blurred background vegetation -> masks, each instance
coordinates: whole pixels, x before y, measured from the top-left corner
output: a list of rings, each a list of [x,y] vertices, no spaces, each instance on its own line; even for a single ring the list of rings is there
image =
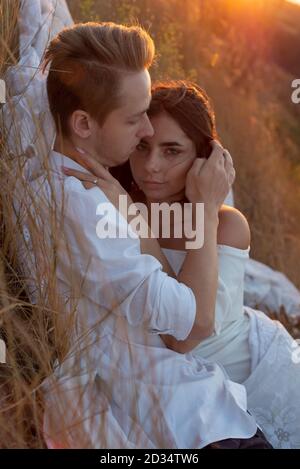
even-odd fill
[[[219,134],[224,145],[230,150],[237,168],[237,179],[235,185],[236,206],[248,217],[252,232],[252,257],[282,271],[300,288],[300,107],[291,102],[291,80],[300,77],[300,7],[284,0],[173,0],[69,0],[68,4],[75,21],[114,21],[127,24],[138,22],[148,30],[155,40],[158,56],[157,64],[152,70],[153,79],[169,78],[190,79],[197,81],[210,95],[216,111]]]
[[[300,76],[300,7],[283,0],[173,0],[67,0],[74,21],[112,21],[128,24],[138,22],[151,32],[157,47],[157,62],[152,71],[152,79],[190,79],[198,82],[209,94],[215,107],[220,138],[233,156],[237,170],[237,178],[234,186],[236,206],[249,218],[252,234],[252,257],[284,273],[300,288],[300,106],[291,103],[292,81]],[[33,307],[26,296],[23,283],[16,270],[12,250],[15,234],[10,224],[12,207],[7,170],[7,159],[0,130],[0,333],[9,346],[8,365],[0,365],[0,447],[44,447],[41,425],[42,406],[38,390],[43,377],[50,373],[51,363],[65,341],[64,330],[52,339],[54,327],[43,302]],[[9,61],[13,64],[18,58],[18,0],[0,0],[0,78],[3,74]],[[60,311],[53,286],[51,311]],[[300,337],[300,328],[290,329],[296,337]]]

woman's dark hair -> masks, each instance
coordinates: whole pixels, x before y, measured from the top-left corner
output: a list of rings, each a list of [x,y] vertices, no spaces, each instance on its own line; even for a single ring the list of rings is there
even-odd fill
[[[201,158],[208,158],[212,150],[211,143],[217,136],[214,113],[208,97],[204,90],[197,85],[186,81],[171,81],[173,82],[159,83],[155,84],[152,89],[152,98],[148,112],[149,119],[163,113],[167,113],[175,120],[188,137],[195,144],[197,156]],[[121,184],[127,191],[131,190],[133,179],[130,168],[129,162],[128,162],[111,170],[112,175],[117,178]]]

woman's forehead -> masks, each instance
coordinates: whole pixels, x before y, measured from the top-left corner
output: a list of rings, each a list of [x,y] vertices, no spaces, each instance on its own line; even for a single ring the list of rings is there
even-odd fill
[[[154,133],[153,137],[144,140],[151,141],[160,141],[161,143],[170,142],[175,142],[180,143],[184,145],[192,144],[193,143],[188,137],[180,126],[178,122],[171,116],[165,112],[149,118],[154,129]]]

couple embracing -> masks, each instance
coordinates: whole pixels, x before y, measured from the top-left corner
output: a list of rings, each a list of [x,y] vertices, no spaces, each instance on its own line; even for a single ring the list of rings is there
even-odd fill
[[[60,228],[62,241],[56,252],[56,271],[58,287],[67,307],[76,300],[76,327],[71,331],[72,351],[44,383],[45,402],[44,433],[48,447],[91,448],[257,448],[285,447],[277,441],[287,441],[293,447],[300,447],[300,429],[297,425],[300,366],[291,360],[292,339],[282,326],[257,312],[243,306],[243,288],[244,266],[249,253],[250,233],[247,221],[241,213],[223,204],[236,175],[231,157],[218,141],[213,110],[204,91],[195,84],[184,82],[160,83],[152,86],[149,72],[155,53],[153,41],[143,29],[107,23],[86,23],[67,28],[52,40],[46,52],[44,67],[48,70],[47,89],[50,109],[56,125],[57,134],[53,149],[49,155],[50,181],[41,176],[32,182],[38,202],[53,193],[63,218]],[[118,218],[120,196],[129,203],[150,208],[155,203],[190,205],[192,226],[198,225],[197,206],[203,204],[203,247],[191,248],[185,236],[176,236],[174,220],[170,218],[170,229],[167,237],[158,229],[157,236],[140,237],[130,232],[131,215],[124,213]],[[96,230],[101,203],[113,207],[105,223],[127,225],[128,237],[100,237]],[[282,434],[278,433],[278,418],[283,415]],[[276,394],[277,403],[275,412],[271,403]],[[264,337],[253,334],[257,329],[264,332]]]

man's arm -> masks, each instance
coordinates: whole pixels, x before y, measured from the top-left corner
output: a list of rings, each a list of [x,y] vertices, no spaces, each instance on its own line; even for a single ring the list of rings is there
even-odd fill
[[[102,221],[108,232],[118,231],[120,224],[118,220],[119,213],[115,208],[106,216],[98,217],[97,206],[103,202],[107,205],[109,201],[99,189],[85,190],[80,181],[70,177],[65,187],[66,202],[64,209],[64,224],[61,228],[60,244],[57,250],[57,276],[66,286],[66,290],[71,290],[72,298],[87,298],[95,304],[95,316],[99,315],[99,321],[103,315],[115,314],[124,317],[132,327],[142,326],[150,333],[171,335],[181,340],[188,336],[194,323],[196,307],[194,294],[190,288],[163,272],[160,262],[151,255],[141,254],[139,238],[129,236],[125,238],[113,237],[99,237],[98,223]]]
[[[147,323],[150,330],[171,335],[180,340],[184,338],[202,340],[214,323],[214,314],[218,276],[217,265],[216,238],[218,219],[218,210],[224,199],[234,178],[234,173],[231,156],[223,157],[224,150],[217,144],[213,142],[213,151],[208,161],[196,159],[188,175],[186,185],[186,194],[191,203],[205,203],[206,223],[205,229],[206,237],[205,248],[199,251],[194,250],[188,254],[177,281],[156,270],[162,266],[155,263],[153,257],[153,242],[150,250],[146,245],[146,252],[152,256],[137,256],[136,245],[134,249],[130,248],[128,242],[120,239],[115,240],[115,248],[103,239],[94,246],[88,246],[88,253],[96,251],[96,260],[103,255],[109,259],[109,253],[114,252],[118,260],[111,258],[109,263],[102,262],[102,270],[107,270],[107,277],[116,287],[117,291],[131,292],[130,298],[118,295],[114,302],[119,298],[121,314],[126,315],[129,323]],[[107,180],[103,186],[103,192],[114,205],[120,192],[124,191],[115,180]],[[103,297],[110,296],[111,289],[103,291]],[[135,256],[124,256],[125,249]],[[140,277],[144,288],[136,283]],[[92,214],[86,224],[91,224],[93,218]],[[135,303],[139,305],[139,311],[134,310]],[[160,247],[154,244],[154,251],[158,251]],[[125,279],[123,268],[129,272]],[[131,302],[131,310],[124,310]],[[196,279],[195,272],[199,272],[200,278]],[[195,317],[194,323],[191,327],[190,321]],[[91,275],[93,271],[89,268],[87,273]],[[101,272],[101,262],[99,266],[99,276]],[[95,281],[97,281],[97,272],[95,272]],[[194,309],[196,301],[196,319]],[[146,316],[142,318],[142,309]],[[120,269],[114,268],[116,263]],[[106,179],[113,178],[109,175]],[[86,244],[91,244],[89,239]]]

